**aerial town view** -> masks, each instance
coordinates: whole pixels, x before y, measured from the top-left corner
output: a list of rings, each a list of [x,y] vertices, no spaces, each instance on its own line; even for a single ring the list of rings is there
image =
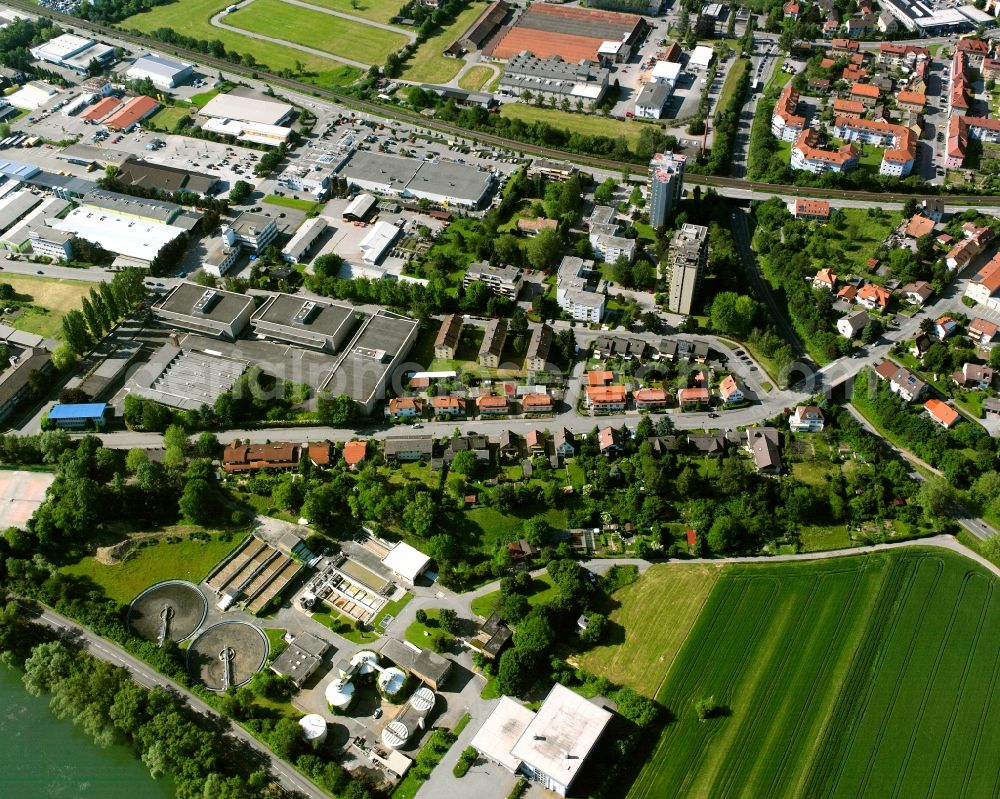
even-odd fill
[[[551,799],[998,799],[1000,786],[1000,0],[38,0],[0,0],[0,763],[2,799]]]

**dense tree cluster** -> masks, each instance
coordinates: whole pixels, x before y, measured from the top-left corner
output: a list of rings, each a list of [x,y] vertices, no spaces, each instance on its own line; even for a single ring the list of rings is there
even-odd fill
[[[110,282],[103,281],[95,288],[91,288],[89,295],[82,300],[81,309],[68,311],[62,321],[64,342],[74,354],[81,355],[89,350],[95,341],[99,340],[147,294],[141,272],[136,269],[129,268],[117,273]]]
[[[73,14],[81,18],[96,23],[106,25],[113,25],[123,20],[161,5],[171,2],[171,0],[85,0],[77,6]]]

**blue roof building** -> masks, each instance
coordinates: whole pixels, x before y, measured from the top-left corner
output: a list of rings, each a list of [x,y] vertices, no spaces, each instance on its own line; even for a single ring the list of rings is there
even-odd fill
[[[92,426],[98,429],[104,429],[109,418],[112,414],[112,408],[106,403],[56,403],[48,413],[47,420],[59,428],[71,428],[82,429]]]

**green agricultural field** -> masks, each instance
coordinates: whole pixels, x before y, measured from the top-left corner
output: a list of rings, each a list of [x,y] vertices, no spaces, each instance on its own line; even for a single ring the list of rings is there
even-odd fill
[[[252,32],[270,36],[365,63],[382,64],[391,52],[397,51],[407,44],[408,38],[401,33],[394,33],[365,24],[306,9],[276,0],[253,0],[255,1],[226,16],[227,24]]]
[[[355,68],[346,66],[337,61],[310,54],[283,45],[252,39],[235,32],[215,27],[210,24],[210,18],[230,4],[225,0],[180,0],[130,17],[121,23],[123,28],[149,33],[161,28],[167,28],[184,35],[200,39],[221,41],[229,51],[252,55],[258,62],[273,70],[288,69],[297,75],[318,85],[344,85],[353,81],[360,74]]]
[[[824,561],[726,566],[655,697],[674,714],[631,788],[628,799],[663,797],[835,797],[996,796],[998,775],[991,733],[1000,723],[1000,640],[995,633],[1000,621],[996,578],[978,565],[948,551],[916,548]],[[655,649],[638,640],[629,650],[651,670],[663,670]],[[719,717],[699,723],[693,702],[712,696],[723,710]],[[675,620],[655,607],[666,626]]]
[[[697,619],[722,570],[719,565],[672,564],[651,567],[640,580],[618,591],[613,597],[615,606],[609,616],[611,624],[623,628],[624,642],[592,648],[579,657],[580,666],[587,671],[604,675],[612,675],[615,682],[632,688],[650,697],[655,697],[672,663]]]
[[[563,111],[558,109],[519,102],[509,102],[501,105],[501,116],[520,119],[527,123],[538,121],[546,122],[554,127],[566,129],[585,135],[614,137],[623,136],[632,144],[637,142],[644,123],[603,117],[599,115]]]
[[[458,15],[453,22],[428,39],[419,46],[414,54],[403,66],[402,78],[411,82],[424,82],[436,84],[446,83],[455,77],[465,63],[461,59],[444,57],[442,53],[467,29],[482,11],[482,5],[474,3]]]
[[[80,308],[82,298],[96,284],[86,281],[5,274],[0,281],[11,285],[15,293],[14,301],[5,306],[14,308],[13,313],[3,315],[3,323],[24,331],[51,338],[62,338],[62,318],[68,311]]]
[[[86,557],[77,563],[63,569],[64,573],[88,577],[103,588],[107,596],[124,604],[129,602],[143,590],[156,583],[170,579],[182,579],[197,583],[204,579],[213,566],[243,541],[245,535],[212,534],[207,542],[184,537],[179,543],[168,543],[163,539],[152,539],[152,543],[133,549],[122,563],[106,566],[92,557]],[[179,527],[165,532],[181,534],[192,529]]]

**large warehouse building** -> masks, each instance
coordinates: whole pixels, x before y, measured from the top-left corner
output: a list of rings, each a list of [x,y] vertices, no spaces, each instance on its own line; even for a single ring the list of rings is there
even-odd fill
[[[96,61],[101,67],[114,61],[114,48],[73,34],[63,34],[30,49],[33,58],[60,66],[83,75],[87,74],[91,63]]]
[[[494,58],[506,60],[528,50],[541,60],[556,55],[568,62],[578,62],[585,59],[599,62],[603,45],[612,42],[623,45],[615,48],[615,60],[626,60],[650,28],[642,16],[590,9],[536,3],[529,6],[516,23],[491,52]]]
[[[190,79],[193,69],[191,64],[179,62],[160,56],[147,53],[137,59],[127,71],[128,78],[135,80],[149,79],[157,88],[168,89],[181,85]]]
[[[352,185],[365,191],[416,199],[426,198],[432,202],[476,208],[484,204],[494,189],[494,179],[490,172],[468,165],[446,160],[427,161],[355,149],[335,171]]]
[[[200,115],[210,119],[234,120],[268,126],[282,126],[290,121],[294,108],[289,104],[274,100],[253,96],[244,96],[234,92],[216,95],[200,110]]]

